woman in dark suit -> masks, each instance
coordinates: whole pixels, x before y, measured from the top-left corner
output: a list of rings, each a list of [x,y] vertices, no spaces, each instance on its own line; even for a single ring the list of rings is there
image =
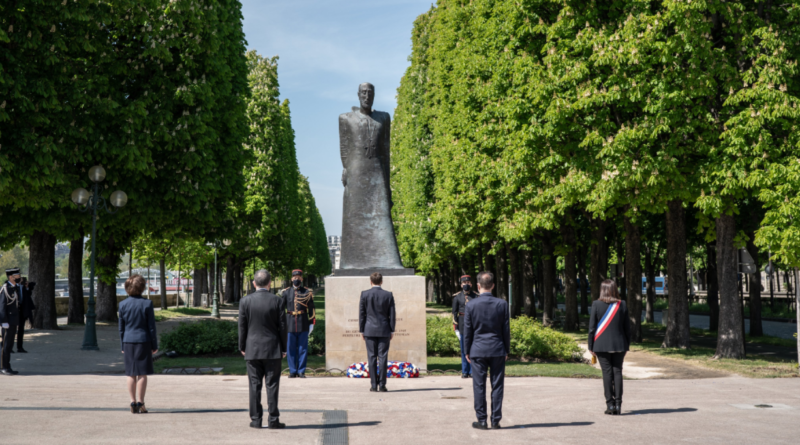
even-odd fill
[[[592,304],[589,324],[588,349],[599,361],[602,371],[604,388],[607,407],[605,414],[617,415],[621,413],[623,385],[622,367],[625,355],[629,348],[630,323],[626,302],[619,299],[616,283],[612,280],[605,280],[601,283],[600,298]]]
[[[122,350],[125,360],[125,372],[127,376],[127,385],[131,401],[131,412],[135,414],[142,413],[147,413],[144,402],[147,383],[147,375],[153,375],[153,355],[157,353],[158,347],[153,301],[141,297],[146,285],[144,278],[140,274],[135,274],[126,281],[124,286],[128,297],[119,304],[119,328]]]

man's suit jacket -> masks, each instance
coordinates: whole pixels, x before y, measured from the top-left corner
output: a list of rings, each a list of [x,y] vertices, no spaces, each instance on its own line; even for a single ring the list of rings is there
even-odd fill
[[[472,298],[466,308],[465,317],[464,342],[465,353],[471,357],[497,357],[510,355],[510,329],[509,306],[505,300],[495,297],[490,293],[482,293],[476,298]]]
[[[124,349],[124,343],[149,343],[151,350],[158,350],[158,340],[154,312],[153,301],[139,296],[130,296],[119,304],[119,329],[121,344],[121,349]]]
[[[281,359],[286,350],[287,340],[287,331],[285,315],[285,304],[283,299],[265,289],[258,289],[257,291],[246,296],[240,301],[239,314],[239,349],[245,352],[245,360]]]
[[[368,337],[391,337],[395,330],[395,321],[396,315],[393,294],[377,286],[362,292],[360,300],[359,315],[359,332]]]

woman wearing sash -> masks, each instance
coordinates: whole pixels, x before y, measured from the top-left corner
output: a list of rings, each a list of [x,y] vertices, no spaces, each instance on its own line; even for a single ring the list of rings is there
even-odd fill
[[[593,302],[590,315],[588,342],[588,350],[598,359],[602,371],[604,388],[607,407],[605,414],[617,415],[621,413],[623,385],[622,367],[625,355],[629,348],[630,322],[626,302],[619,299],[617,284],[612,280],[606,280],[602,281],[599,300]]]

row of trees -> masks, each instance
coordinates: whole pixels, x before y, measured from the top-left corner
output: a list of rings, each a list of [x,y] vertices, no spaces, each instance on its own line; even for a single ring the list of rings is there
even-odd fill
[[[97,311],[99,320],[116,321],[116,277],[122,255],[133,248],[134,256],[160,261],[163,269],[179,251],[187,254],[187,264],[202,270],[214,262],[205,243],[229,238],[232,246],[220,252],[231,275],[249,259],[259,258],[280,273],[301,262],[324,272],[328,255],[317,250],[326,237],[306,180],[298,174],[288,104],[278,102],[277,63],[246,52],[239,0],[97,0],[46,4],[32,0],[16,0],[0,4],[0,239],[6,247],[24,240],[30,247],[30,281],[38,281],[36,328],[56,329],[53,252],[56,240],[71,240],[70,295],[76,298],[75,321],[82,322],[81,263],[91,220],[68,200],[75,187],[89,188],[88,168],[100,164],[108,171],[100,191],[106,199],[116,189],[127,192],[129,204],[113,216],[99,212],[97,246],[99,283]]]
[[[433,277],[443,295],[462,271],[497,270],[501,297],[511,282],[514,313],[535,313],[531,292],[534,283],[541,289],[545,324],[552,322],[557,257],[563,258],[567,328],[577,328],[579,275],[591,282],[592,298],[598,298],[600,280],[609,276],[609,260],[625,266],[626,285],[623,290],[632,315],[634,341],[641,341],[642,275],[645,271],[651,288],[663,257],[669,285],[669,318],[664,347],[690,347],[687,289],[687,252],[706,252],[710,271],[709,298],[719,336],[717,356],[733,358],[744,357],[742,303],[737,294],[737,248],[746,247],[759,262],[766,247],[785,268],[800,267],[800,225],[795,217],[800,203],[800,163],[798,159],[797,103],[800,8],[794,2],[642,1],[442,0],[415,21],[410,65],[400,85],[394,125],[393,155],[394,219],[403,260]],[[751,317],[760,307],[760,294],[751,294]],[[750,324],[757,334],[760,323]]]

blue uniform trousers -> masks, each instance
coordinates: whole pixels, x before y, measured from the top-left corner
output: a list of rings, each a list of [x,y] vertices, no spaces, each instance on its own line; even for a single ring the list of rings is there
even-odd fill
[[[471,374],[471,367],[470,363],[466,360],[466,355],[464,349],[464,344],[463,335],[459,340],[460,344],[461,354],[462,374]]]
[[[303,332],[292,332],[288,333],[287,350],[287,358],[289,369],[291,374],[305,374],[307,363],[308,344],[309,334],[308,330]]]

